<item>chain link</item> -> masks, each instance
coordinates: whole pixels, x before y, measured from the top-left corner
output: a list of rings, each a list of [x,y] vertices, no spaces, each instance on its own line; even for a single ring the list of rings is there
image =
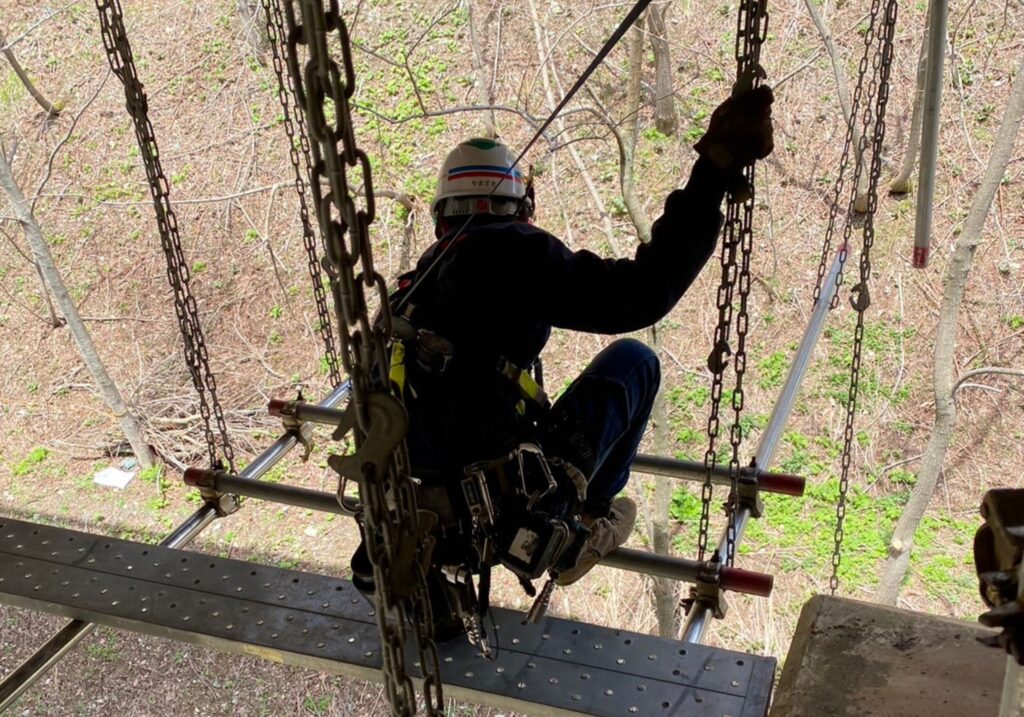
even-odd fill
[[[167,277],[174,295],[174,306],[183,342],[186,363],[199,400],[199,407],[211,467],[220,464],[211,418],[215,421],[220,438],[223,455],[231,472],[235,472],[234,455],[229,439],[225,417],[217,396],[216,380],[210,368],[208,353],[195,299],[190,288],[190,272],[181,245],[176,217],[169,196],[170,185],[162,169],[153,126],[148,117],[148,100],[136,70],[119,0],[95,0],[99,13],[102,39],[111,69],[124,86],[127,109],[132,119],[154,206],[162,248],[165,256]]]
[[[741,416],[744,405],[743,379],[746,366],[746,337],[749,325],[748,300],[751,282],[750,273],[750,259],[753,245],[754,163],[744,167],[743,176],[750,189],[749,195],[742,203],[730,197],[727,204],[720,260],[722,275],[716,302],[719,314],[709,366],[712,373],[711,404],[707,429],[710,444],[704,456],[705,480],[702,486],[702,508],[699,526],[698,551],[700,561],[706,557],[713,491],[711,478],[717,459],[716,445],[720,429],[720,414],[727,358],[731,353],[736,383],[730,400],[734,414],[729,437],[731,447],[730,468],[731,489],[727,509],[728,514],[726,562],[733,565],[736,539],[736,505],[741,467],[739,458],[743,435]],[[765,0],[742,0],[738,11],[735,53],[738,79],[750,76],[754,87],[761,83],[760,50],[767,35],[768,15]],[[736,315],[736,351],[732,352],[729,343],[733,320],[734,296],[737,287],[739,291],[739,306]]]
[[[872,59],[872,75],[868,90],[868,100],[864,109],[861,158],[867,146],[867,133],[871,130],[871,157],[868,179],[868,202],[862,230],[863,244],[859,264],[859,283],[852,290],[851,302],[857,312],[845,422],[839,493],[836,506],[836,523],[830,582],[830,592],[835,595],[839,582],[838,574],[841,562],[844,527],[853,442],[865,321],[865,313],[870,304],[869,285],[871,270],[870,252],[874,241],[874,221],[878,197],[878,187],[882,165],[882,150],[885,134],[885,117],[889,92],[890,73],[893,55],[893,40],[899,0],[886,0],[877,49]],[[872,5],[871,34],[876,31],[878,6],[878,1]],[[851,222],[847,220],[845,237],[848,241],[851,230]],[[855,197],[850,196],[850,216]],[[866,45],[866,57],[870,47]]]
[[[289,142],[289,154],[295,177],[295,185],[299,202],[299,212],[303,230],[303,242],[307,258],[308,271],[312,284],[318,319],[318,329],[324,348],[324,357],[332,387],[340,385],[339,361],[323,282],[316,236],[310,217],[306,199],[307,187],[305,177],[312,177],[312,168],[309,163],[311,152],[302,109],[298,104],[295,88],[291,87],[285,77],[284,59],[280,50],[285,46],[285,28],[280,6],[271,0],[261,0],[265,16],[267,36],[270,40],[273,67],[278,83],[278,93],[285,131]]]
[[[387,344],[392,332],[385,279],[374,269],[369,227],[376,216],[369,158],[357,145],[349,105],[356,83],[349,34],[336,0],[315,0],[298,0],[301,20],[296,17],[295,0],[284,0],[288,67],[299,104],[305,109],[311,152],[310,186],[325,244],[324,268],[329,278],[338,318],[342,362],[351,382],[357,452],[372,440],[374,433],[370,409],[372,395],[387,390]],[[443,703],[438,654],[433,639],[433,624],[424,571],[415,549],[421,537],[414,487],[408,473],[408,458],[403,445],[389,456],[384,472],[378,474],[370,460],[362,461],[360,487],[366,544],[373,569],[385,686],[393,715],[415,715],[417,698],[405,664],[404,647],[408,620],[417,639],[427,715],[442,715]],[[376,292],[381,309],[378,321],[371,323],[364,288]],[[358,175],[363,184],[365,205],[358,206],[349,181],[350,174]],[[408,572],[413,584],[401,586],[403,595],[395,594],[394,577]],[[305,49],[305,65],[300,70],[300,45]],[[331,53],[331,45],[340,52],[341,66]]]
[[[863,36],[864,51],[858,66],[858,79],[851,102],[850,120],[847,124],[843,150],[840,160],[837,177],[833,187],[833,193],[817,274],[816,284],[813,293],[813,303],[817,303],[824,289],[823,282],[828,271],[834,235],[840,206],[852,207],[852,203],[846,204],[843,200],[858,112],[861,106],[864,82],[871,60],[871,49],[875,46],[878,14],[882,0],[872,0],[869,15],[869,25]],[[839,300],[839,289],[843,280],[843,271],[849,250],[848,239],[849,221],[844,230],[844,241],[839,251],[840,270],[837,274],[830,300],[830,308],[836,308]],[[856,152],[852,182],[854,189],[858,186],[863,167],[863,148],[867,139],[862,132]]]

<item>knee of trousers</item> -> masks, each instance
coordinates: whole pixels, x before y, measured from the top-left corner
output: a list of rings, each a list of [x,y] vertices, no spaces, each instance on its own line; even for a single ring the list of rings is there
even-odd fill
[[[656,352],[647,344],[636,339],[628,338],[622,338],[613,342],[606,350],[614,352],[627,359],[622,362],[630,365],[629,376],[644,388],[644,392],[653,400],[660,386],[661,378],[660,360]]]

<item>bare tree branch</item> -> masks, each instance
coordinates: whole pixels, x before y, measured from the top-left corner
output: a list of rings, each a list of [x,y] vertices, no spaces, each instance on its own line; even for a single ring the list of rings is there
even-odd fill
[[[464,3],[467,11],[467,21],[472,52],[472,59],[475,76],[475,84],[481,105],[490,105],[494,102],[489,90],[490,84],[487,80],[480,38],[474,20],[473,3],[468,1]],[[493,108],[485,114],[483,120],[485,136],[492,138],[497,137],[496,117]]]
[[[935,419],[917,480],[907,504],[894,529],[889,548],[889,552],[875,597],[876,602],[891,604],[895,602],[908,567],[913,540],[940,477],[956,424],[955,389],[971,372],[954,383],[954,349],[960,311],[975,253],[982,240],[982,231],[1010,159],[1016,137],[1024,120],[1024,58],[1018,67],[995,142],[992,148],[983,179],[974,197],[961,234],[955,245],[943,284],[943,298],[935,340],[934,371]]]
[[[80,119],[93,103],[110,77],[111,71],[108,67],[107,72],[95,91],[89,98],[78,113],[74,117],[66,133],[50,153],[43,176],[35,192],[31,205],[31,210],[34,214],[40,194],[51,177],[55,159],[60,150],[70,139]]]
[[[43,274],[67,322],[84,361],[109,409],[117,419],[139,462],[144,468],[154,464],[154,457],[144,437],[141,425],[136,417],[129,409],[116,385],[104,366],[89,332],[82,321],[77,308],[54,262],[53,257],[27,201],[14,179],[13,172],[0,147],[0,184],[9,196],[35,257],[35,263]]]
[[[821,37],[823,45],[829,57],[833,70],[840,107],[846,124],[853,127],[852,150],[857,158],[858,165],[863,161],[860,157],[861,135],[859,127],[854,116],[846,75],[845,64],[840,56],[828,27],[818,10],[814,0],[805,0],[806,7]],[[863,213],[867,210],[868,201],[867,172],[860,172],[857,178],[856,196],[853,204],[855,211]]]
[[[352,106],[359,110],[369,112],[378,118],[391,124],[403,124],[414,120],[432,117],[436,117],[465,112],[492,112],[497,111],[513,113],[519,116],[536,130],[542,126],[544,120],[536,117],[522,109],[506,105],[493,104],[489,105],[474,105],[447,107],[442,109],[425,111],[420,114],[414,114],[403,117],[393,117],[380,112],[371,107],[354,102]],[[542,136],[550,145],[552,141],[551,136],[546,130]],[[570,113],[562,112],[563,116]]]
[[[24,39],[40,26],[73,6],[80,4],[81,0],[73,0],[62,7],[52,11],[31,25],[19,35],[5,44],[1,35],[0,37],[0,51],[10,50]]]
[[[965,383],[972,378],[982,375],[1005,375],[1024,378],[1024,369],[1009,368],[1003,367],[985,367],[969,371],[962,375],[958,381],[953,385],[952,394],[955,395],[962,388],[966,387]]]
[[[13,50],[5,43],[3,35],[0,33],[0,45],[6,45],[2,52],[11,66],[15,74],[29,93],[42,108],[46,112],[49,117],[55,117],[59,115],[63,107],[61,101],[55,104],[50,102],[36,87],[14,54]]]

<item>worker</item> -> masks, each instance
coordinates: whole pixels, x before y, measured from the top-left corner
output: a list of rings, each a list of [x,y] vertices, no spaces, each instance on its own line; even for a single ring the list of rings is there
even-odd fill
[[[656,323],[674,307],[711,257],[723,219],[720,207],[727,190],[745,165],[772,152],[771,89],[763,86],[735,94],[713,112],[685,188],[669,193],[661,216],[652,226],[650,243],[638,245],[633,259],[605,259],[588,250],[571,251],[559,239],[532,222],[536,210],[531,176],[514,162],[516,157],[501,140],[476,138],[462,142],[444,159],[432,207],[437,241],[422,255],[413,271],[401,277],[391,305],[396,322],[416,338],[403,360],[401,383],[410,422],[407,443],[413,475],[425,489],[442,485],[454,495],[469,465],[514,454],[524,442],[539,446],[560,483],[576,483],[577,504],[572,507],[589,534],[573,565],[561,568],[555,579],[560,586],[574,583],[631,535],[637,508],[629,497],[622,496],[659,387],[659,362],[654,350],[636,339],[618,338],[601,351],[551,406],[529,375],[554,328],[610,335],[639,331]],[[365,558],[352,560],[355,575],[369,573]]]

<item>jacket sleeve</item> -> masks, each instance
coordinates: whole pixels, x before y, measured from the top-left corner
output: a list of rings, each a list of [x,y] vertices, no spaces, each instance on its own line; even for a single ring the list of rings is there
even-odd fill
[[[653,225],[651,242],[638,246],[633,259],[604,259],[586,250],[573,252],[552,236],[544,248],[545,256],[537,258],[541,268],[533,296],[538,302],[535,309],[554,326],[567,329],[608,334],[631,332],[650,326],[665,316],[676,304],[695,279],[713,252],[722,223],[720,204],[724,193],[722,179],[699,159],[686,188],[673,191],[666,199],[664,213]]]

